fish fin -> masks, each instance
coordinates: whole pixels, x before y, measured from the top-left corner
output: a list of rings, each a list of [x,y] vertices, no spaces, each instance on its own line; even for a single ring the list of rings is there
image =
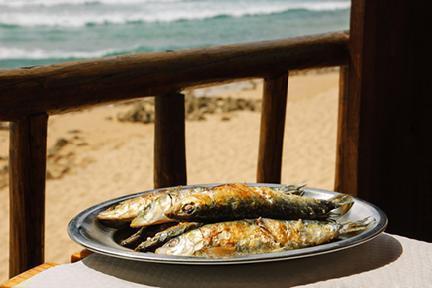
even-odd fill
[[[373,217],[370,216],[360,220],[352,222],[348,222],[340,223],[341,227],[339,231],[340,237],[348,236],[350,234],[363,231],[365,230],[372,224],[376,221]]]
[[[138,216],[133,219],[130,224],[130,227],[133,228],[141,228],[145,225],[143,225],[143,221],[142,219],[144,215],[145,212],[144,211],[140,211],[138,214]]]
[[[333,197],[328,200],[334,204],[336,208],[331,211],[327,216],[331,219],[335,219],[340,217],[344,215],[350,210],[354,203],[354,200],[352,196],[345,194],[340,194],[338,195]]]
[[[304,194],[304,190],[303,188],[308,184],[302,183],[303,184],[295,185],[285,185],[278,189],[282,192],[289,194],[301,196],[305,195]]]
[[[145,228],[143,227],[131,235],[127,238],[121,241],[120,244],[122,246],[129,247],[127,248],[134,246],[132,245],[136,245],[136,241],[137,243],[143,234]]]

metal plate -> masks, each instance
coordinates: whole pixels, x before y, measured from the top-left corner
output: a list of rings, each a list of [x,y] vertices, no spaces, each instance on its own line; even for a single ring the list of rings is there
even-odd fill
[[[157,190],[158,189],[129,195],[110,200],[84,210],[71,220],[68,227],[68,232],[71,239],[94,252],[110,256],[132,260],[139,261],[153,262],[175,264],[200,265],[218,265],[251,263],[276,261],[306,257],[333,252],[353,247],[368,241],[374,238],[384,231],[387,224],[387,218],[381,209],[365,201],[354,198],[355,203],[349,212],[340,219],[340,221],[356,221],[370,216],[377,220],[369,228],[361,233],[346,239],[340,240],[333,242],[312,247],[273,253],[255,254],[225,258],[212,259],[199,257],[192,257],[161,255],[150,253],[137,252],[121,246],[114,240],[117,229],[110,228],[103,225],[96,219],[96,215],[103,210],[121,201]],[[323,199],[330,198],[340,193],[319,189],[305,188],[305,196]],[[255,184],[246,184],[252,186],[261,186],[278,187],[278,184]],[[184,186],[185,189],[200,186],[213,186],[221,184],[207,184],[205,185],[196,185]]]

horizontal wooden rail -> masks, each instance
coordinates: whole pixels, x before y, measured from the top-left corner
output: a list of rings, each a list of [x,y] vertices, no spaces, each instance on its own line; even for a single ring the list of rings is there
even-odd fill
[[[174,52],[148,53],[89,61],[74,62],[56,65],[0,71],[0,120],[13,120],[24,116],[42,113],[55,114],[102,103],[147,96],[163,95],[171,91],[178,91],[186,87],[230,80],[257,77],[265,77],[270,74],[284,73],[289,70],[342,65],[347,63],[348,55],[348,33],[338,32],[319,35],[280,40],[232,45],[201,49],[192,49]]]

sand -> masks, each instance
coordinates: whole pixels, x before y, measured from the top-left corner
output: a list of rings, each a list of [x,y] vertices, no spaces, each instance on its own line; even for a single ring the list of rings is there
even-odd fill
[[[46,186],[46,261],[60,263],[67,262],[71,254],[82,249],[68,238],[66,230],[68,221],[76,214],[87,207],[108,199],[152,188],[153,146],[153,124],[132,123],[116,121],[116,115],[129,109],[132,104],[104,106],[88,110],[50,117],[48,135],[48,180]],[[335,163],[338,81],[338,73],[334,71],[325,73],[310,73],[290,77],[282,176],[282,183],[307,182],[309,186],[329,189],[333,188]],[[240,111],[226,115],[216,114],[207,116],[205,121],[186,121],[188,184],[216,182],[255,182],[260,118],[260,112]],[[8,133],[7,129],[0,127],[0,252],[0,283],[7,278],[8,254],[8,209],[7,169]],[[195,94],[259,99],[262,92],[262,83],[257,81],[234,85],[200,90]]]

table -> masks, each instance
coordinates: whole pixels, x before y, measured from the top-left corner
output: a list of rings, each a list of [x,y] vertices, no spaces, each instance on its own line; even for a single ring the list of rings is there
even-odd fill
[[[156,264],[123,260],[96,254],[91,255],[73,264],[38,267],[36,272],[29,273],[32,277],[26,282],[34,287],[90,287],[95,288],[111,286],[124,288],[137,287],[203,287],[204,283],[206,287],[244,287],[253,288],[264,287],[268,288],[277,287],[330,287],[432,287],[432,244],[395,235],[383,234],[375,239],[360,246],[329,254],[287,261],[247,265],[223,266],[191,266]],[[44,273],[38,272],[45,269]],[[76,283],[69,279],[75,279]]]
[[[38,274],[48,269],[56,266],[60,264],[52,263],[44,263],[26,271],[12,278],[5,283],[3,283],[0,287],[1,288],[11,288],[19,284],[24,281],[29,279]],[[86,249],[84,249],[80,251],[71,255],[70,261],[73,263],[77,262],[94,253]]]

